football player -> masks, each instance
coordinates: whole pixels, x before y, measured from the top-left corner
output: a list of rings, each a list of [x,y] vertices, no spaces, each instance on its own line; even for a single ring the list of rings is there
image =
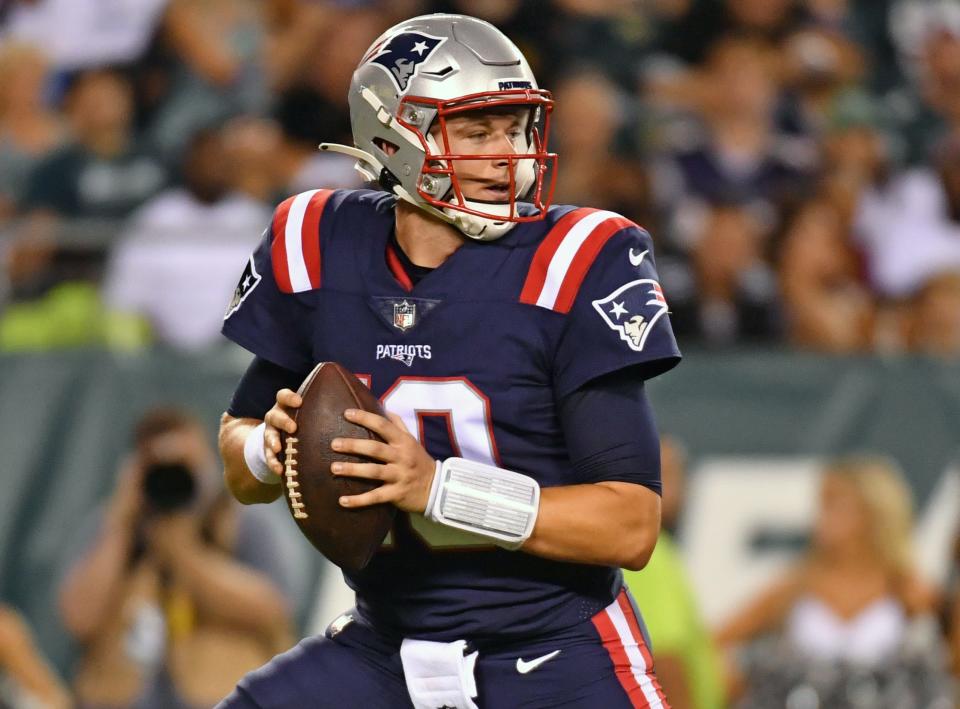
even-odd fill
[[[384,442],[338,438],[332,448],[377,461],[363,464],[334,463],[330,473],[384,481],[378,489],[339,500],[348,509],[389,502],[399,509],[394,527],[367,568],[345,577],[356,593],[356,607],[333,622],[323,637],[312,637],[243,679],[222,707],[659,707],[667,705],[656,679],[642,620],[622,582],[619,567],[642,568],[653,550],[660,523],[659,445],[643,382],[673,367],[680,358],[657,277],[650,235],[611,211],[549,205],[556,156],[546,148],[552,102],[513,43],[489,23],[461,15],[428,15],[392,27],[369,48],[353,76],[349,99],[355,146],[321,145],[356,157],[358,169],[381,190],[312,190],[283,201],[244,272],[225,317],[224,334],[256,355],[222,420],[220,443],[229,488],[242,503],[270,502],[282,494],[279,431],[296,432],[291,412],[302,403],[295,390],[317,361],[338,361],[356,373],[381,400],[388,418],[349,409],[344,416],[378,434]]]

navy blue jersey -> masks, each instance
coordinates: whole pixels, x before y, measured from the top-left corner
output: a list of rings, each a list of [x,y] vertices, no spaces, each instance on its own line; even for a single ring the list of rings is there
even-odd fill
[[[629,367],[644,379],[669,369],[680,359],[656,273],[650,235],[631,222],[609,211],[553,206],[544,220],[520,224],[496,242],[467,242],[414,286],[405,275],[390,244],[396,198],[382,192],[316,190],[291,197],[277,208],[270,228],[245,269],[225,319],[223,334],[257,355],[294,371],[309,371],[317,361],[337,361],[356,373],[437,459],[456,455],[531,475],[544,487],[584,483],[569,461],[556,402],[595,377]],[[488,541],[432,522],[419,515],[400,514],[382,549],[362,572],[347,574],[362,616],[387,633],[439,641],[526,637],[552,632],[586,620],[611,603],[620,587],[619,571],[612,568],[553,561],[492,546]],[[633,481],[625,471],[612,479]]]

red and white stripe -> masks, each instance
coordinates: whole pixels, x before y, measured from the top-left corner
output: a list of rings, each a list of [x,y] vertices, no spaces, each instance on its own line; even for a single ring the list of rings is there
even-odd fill
[[[519,301],[564,313],[568,312],[572,306],[583,280],[604,244],[615,234],[625,228],[635,226],[633,222],[613,212],[586,208],[572,210],[558,221],[544,239],[535,254]]]
[[[652,285],[652,289],[649,294],[653,296],[652,300],[647,301],[645,305],[659,304],[667,307],[667,303],[661,287],[659,283],[653,281]]]
[[[593,617],[593,623],[613,661],[616,676],[635,707],[654,709],[670,709],[653,671],[653,660],[642,634],[630,600],[625,591],[621,591],[615,601]]]
[[[296,293],[315,289],[320,286],[321,262],[319,229],[321,216],[332,191],[319,189],[304,192],[289,198],[279,205],[275,212],[273,221],[271,254],[275,279],[279,289],[287,293]]]

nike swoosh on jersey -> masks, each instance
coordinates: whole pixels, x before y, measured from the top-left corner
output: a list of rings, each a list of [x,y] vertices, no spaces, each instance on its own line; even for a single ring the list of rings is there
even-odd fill
[[[628,255],[631,265],[635,267],[639,266],[649,252],[649,250],[646,250],[639,254],[635,254],[633,248],[631,248]]]
[[[517,658],[516,669],[521,674],[525,674],[531,672],[541,665],[558,655],[561,651],[559,649],[542,656],[529,661],[525,661],[521,658]]]

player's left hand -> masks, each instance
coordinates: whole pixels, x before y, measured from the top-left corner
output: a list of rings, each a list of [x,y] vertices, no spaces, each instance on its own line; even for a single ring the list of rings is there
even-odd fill
[[[437,462],[408,431],[400,417],[388,412],[386,418],[363,410],[347,409],[344,415],[347,420],[364,427],[377,434],[383,441],[349,438],[335,438],[331,444],[334,451],[373,458],[381,463],[356,463],[336,462],[331,465],[331,471],[334,475],[384,481],[382,486],[363,494],[341,497],[340,505],[352,508],[388,502],[407,512],[423,513],[426,508]]]

